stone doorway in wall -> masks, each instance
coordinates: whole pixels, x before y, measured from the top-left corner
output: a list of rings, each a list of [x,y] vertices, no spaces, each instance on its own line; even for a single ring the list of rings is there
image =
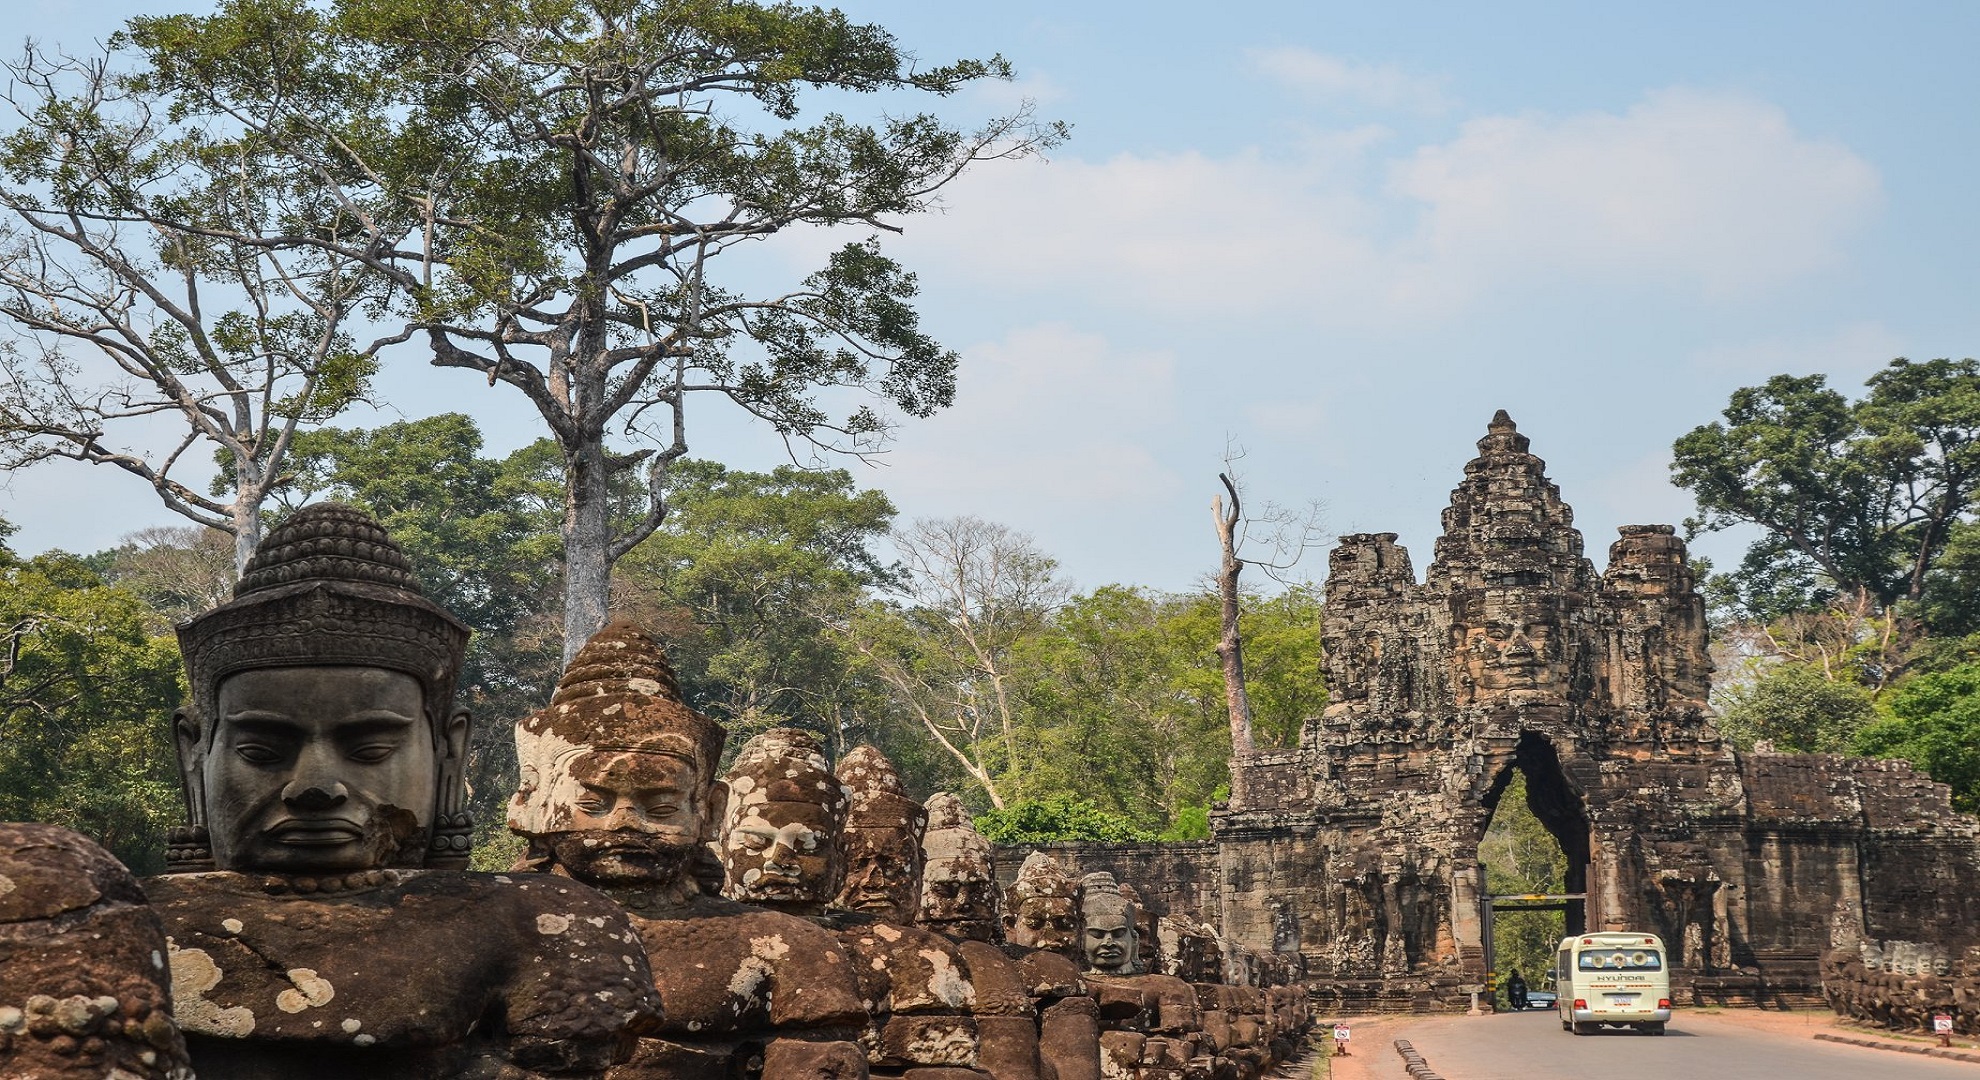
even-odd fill
[[[1532,990],[1543,988],[1542,974],[1549,966],[1560,938],[1586,931],[1587,874],[1590,858],[1590,831],[1580,795],[1568,784],[1551,741],[1536,732],[1523,732],[1513,763],[1501,771],[1485,801],[1491,815],[1479,847],[1483,942],[1486,967],[1502,986],[1516,970]]]

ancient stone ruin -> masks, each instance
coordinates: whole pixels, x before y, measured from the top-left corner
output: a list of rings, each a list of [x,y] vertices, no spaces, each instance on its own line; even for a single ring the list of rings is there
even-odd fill
[[[351,508],[328,504],[301,509],[263,539],[230,601],[180,628],[194,702],[174,720],[191,824],[173,838],[177,872],[149,878],[143,887],[167,937],[175,1015],[202,1079],[600,1075],[660,1013],[653,981],[621,908],[595,892],[546,875],[497,876],[443,868],[465,861],[463,766],[470,718],[451,706],[467,630],[422,595],[402,553],[372,520]]]
[[[1564,502],[1509,416],[1497,414],[1453,495],[1423,581],[1393,533],[1348,535],[1332,554],[1323,628],[1330,706],[1307,724],[1297,748],[1254,752],[1232,762],[1232,798],[1213,817],[1213,841],[1197,845],[1069,845],[1050,852],[1069,866],[1159,884],[1162,913],[1208,924],[1259,955],[1301,968],[1327,1007],[1355,1009],[1459,1008],[1486,976],[1484,882],[1477,849],[1513,769],[1525,774],[1529,804],[1568,856],[1569,930],[1649,929],[1671,944],[1683,1001],[1757,1003],[1819,1001],[1823,953],[1867,938],[1930,941],[1959,956],[1980,930],[1980,863],[1975,821],[1951,811],[1948,790],[1897,762],[1736,751],[1722,743],[1706,703],[1710,674],[1704,613],[1680,540],[1669,525],[1625,526],[1598,573]],[[1025,852],[998,853],[1007,880]]]
[[[1254,1080],[1296,1053],[1315,1011],[1461,1008],[1486,976],[1491,883],[1481,877],[1477,848],[1514,769],[1524,773],[1530,807],[1568,855],[1569,929],[1650,929],[1672,944],[1680,1003],[1818,1001],[1866,1023],[1915,1028],[1949,1008],[1963,1031],[1980,1022],[1980,825],[1951,811],[1947,789],[1895,762],[1731,751],[1712,725],[1705,619],[1681,543],[1668,526],[1626,526],[1598,574],[1540,458],[1501,412],[1455,491],[1424,581],[1391,533],[1347,536],[1333,555],[1323,633],[1332,700],[1295,747],[1240,756],[1209,842],[992,850],[952,794],[914,802],[890,762],[869,747],[832,762],[816,735],[784,727],[755,736],[718,779],[726,732],[687,705],[659,644],[636,625],[616,622],[583,646],[546,708],[515,725],[521,776],[508,819],[528,850],[507,874],[468,873],[462,761],[470,719],[450,702],[466,632],[422,595],[401,553],[368,517],[334,504],[298,511],[259,548],[232,601],[181,628],[194,701],[174,719],[189,819],[169,837],[170,872],[138,883],[92,844],[45,825],[0,828],[0,1077],[435,1077],[539,1077],[977,1080]]]

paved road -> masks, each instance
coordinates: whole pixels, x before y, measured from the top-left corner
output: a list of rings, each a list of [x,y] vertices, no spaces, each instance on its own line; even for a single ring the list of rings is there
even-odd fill
[[[1801,1080],[1980,1080],[1980,1065],[1815,1041],[1812,1032],[1827,1029],[1810,1024],[1804,1029],[1776,1023],[1763,1030],[1719,1015],[1679,1012],[1663,1038],[1606,1029],[1600,1035],[1576,1036],[1561,1030],[1555,1013],[1513,1013],[1483,1017],[1446,1017],[1411,1019],[1355,1035],[1356,1056],[1372,1078],[1408,1080],[1392,1047],[1394,1038],[1409,1039],[1434,1069],[1450,1080],[1705,1080],[1722,1077]]]

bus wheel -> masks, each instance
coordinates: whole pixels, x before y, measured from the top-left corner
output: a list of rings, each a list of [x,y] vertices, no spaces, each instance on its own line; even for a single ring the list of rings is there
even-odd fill
[[[1574,1022],[1571,1029],[1575,1035],[1587,1035],[1594,1032],[1596,1025],[1592,1023]]]
[[[1650,1035],[1661,1036],[1665,1034],[1665,1022],[1649,1022],[1641,1025],[1641,1030]]]

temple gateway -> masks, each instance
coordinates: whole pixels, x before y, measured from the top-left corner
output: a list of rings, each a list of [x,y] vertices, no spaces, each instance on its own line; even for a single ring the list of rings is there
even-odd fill
[[[1433,1009],[1461,1006],[1488,972],[1490,882],[1482,880],[1478,848],[1514,769],[1525,775],[1529,805],[1568,857],[1568,929],[1655,931],[1671,945],[1679,1004],[1819,1004],[1822,957],[1898,941],[1940,958],[1961,957],[1980,924],[1980,857],[1975,820],[1952,811],[1949,792],[1903,762],[1732,750],[1712,722],[1706,617],[1681,541],[1669,525],[1623,526],[1602,572],[1584,555],[1583,536],[1528,441],[1503,410],[1495,416],[1452,497],[1424,580],[1392,533],[1348,535],[1331,554],[1323,630],[1330,705],[1305,725],[1298,747],[1249,753],[1231,762],[1231,798],[1212,814],[1213,840],[1194,844],[1055,846],[1050,853],[1083,871],[1107,871],[1142,884],[1150,907],[1210,924],[1238,943],[1302,967],[1323,1009]],[[1024,852],[999,850],[999,873],[1008,880]]]

